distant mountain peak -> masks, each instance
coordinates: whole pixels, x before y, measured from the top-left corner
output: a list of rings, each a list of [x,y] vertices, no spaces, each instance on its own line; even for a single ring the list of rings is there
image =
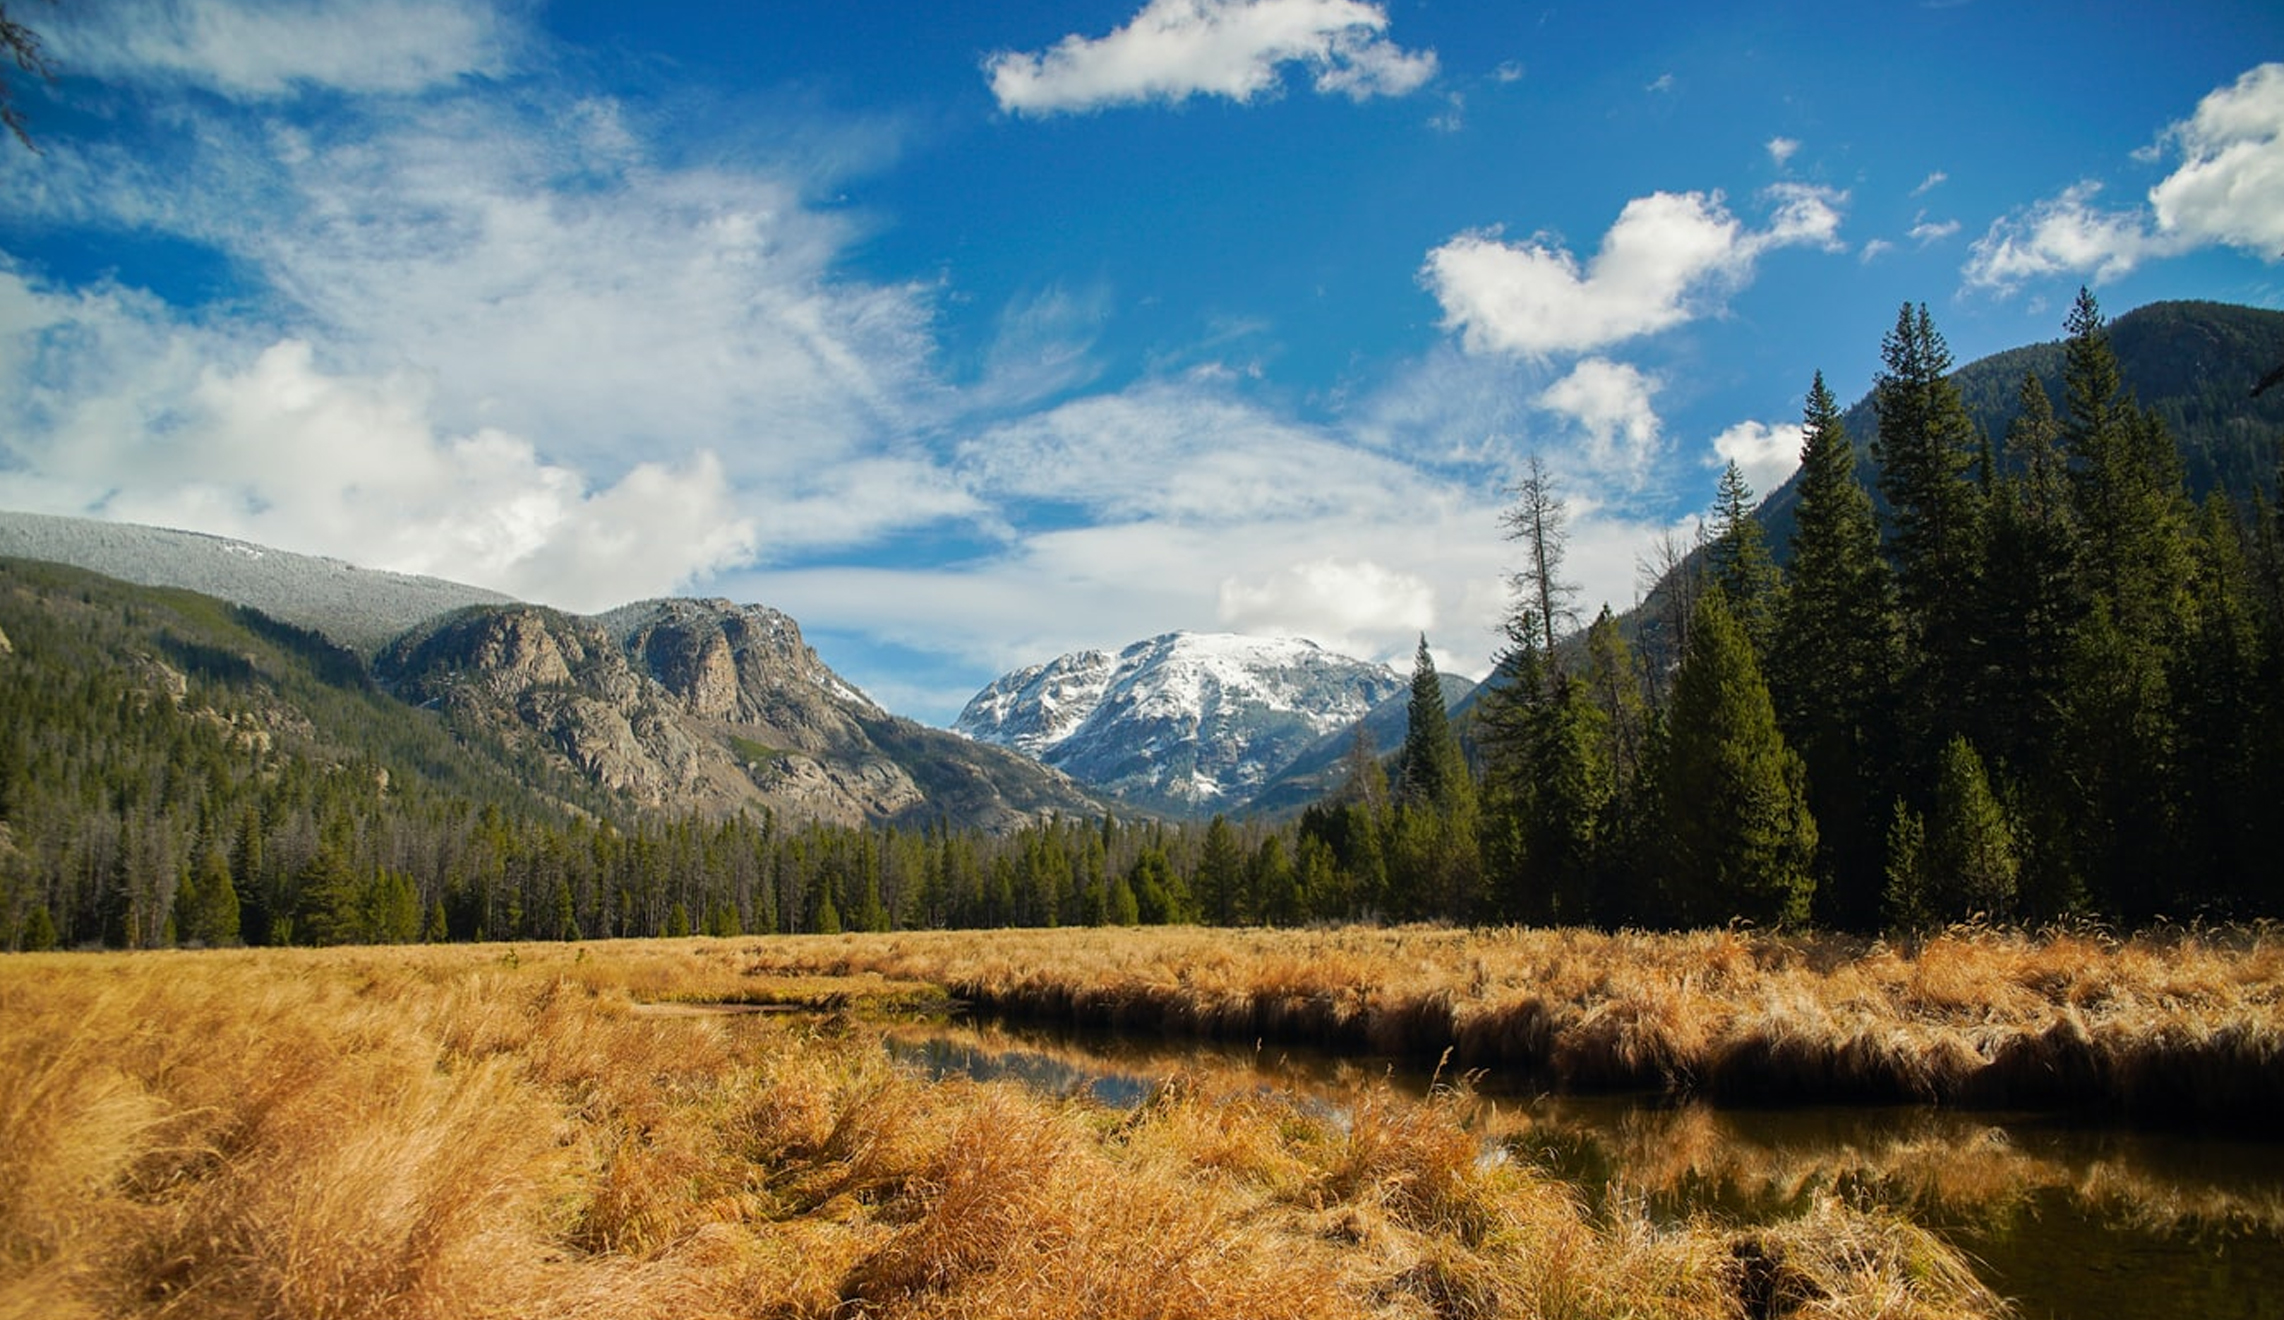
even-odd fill
[[[1115,651],[1079,650],[1002,676],[972,698],[952,727],[972,739],[1020,750],[1084,784],[1142,806],[1183,815],[1237,807],[1304,748],[1357,720],[1405,684],[1389,667],[1339,655],[1307,639],[1177,631],[1133,642]]]

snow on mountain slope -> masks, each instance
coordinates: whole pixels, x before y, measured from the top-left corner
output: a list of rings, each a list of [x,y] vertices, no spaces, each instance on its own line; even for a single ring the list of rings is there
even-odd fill
[[[1177,632],[1134,643],[1114,655],[1098,650],[1078,652],[1004,675],[973,697],[952,726],[960,734],[1027,753],[1084,784],[1142,806],[1184,815],[1235,807],[1319,737],[1353,723],[1406,685],[1389,667],[1335,654],[1303,639]]]

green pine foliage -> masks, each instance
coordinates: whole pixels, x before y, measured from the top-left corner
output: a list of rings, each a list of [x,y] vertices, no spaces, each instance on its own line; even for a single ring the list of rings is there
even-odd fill
[[[1684,925],[1714,924],[1739,917],[1768,927],[1805,924],[1813,894],[1817,829],[1807,803],[1806,770],[1778,728],[1774,707],[1744,628],[1732,617],[1720,588],[1712,587],[1700,600],[1674,690],[1659,793],[1663,812],[1664,865],[1660,878],[1668,896],[1670,919]]]
[[[1781,602],[1783,581],[1770,555],[1759,520],[1754,517],[1754,493],[1734,460],[1726,465],[1718,481],[1713,518],[1713,538],[1707,549],[1711,580],[1724,592],[1729,609],[1761,656],[1769,655]]]
[[[1979,662],[1974,610],[1981,562],[1982,485],[1975,478],[1984,443],[1951,376],[1950,350],[1924,305],[1905,305],[1881,346],[1883,365],[1873,392],[1878,421],[1872,449],[1879,466],[1879,486],[1889,510],[1885,548],[1895,573],[1899,619],[1905,644],[1896,748],[1907,778],[1924,781],[1944,740],[1966,729]]]
[[[1880,751],[1893,741],[1890,721],[1900,657],[1893,577],[1880,552],[1880,530],[1869,495],[1856,477],[1856,448],[1821,372],[1816,373],[1804,409],[1799,494],[1787,580],[1769,656],[1770,684],[1782,728],[1808,768],[1811,810],[1819,824],[1819,917],[1832,924],[1861,929],[1877,921],[1888,791]]]

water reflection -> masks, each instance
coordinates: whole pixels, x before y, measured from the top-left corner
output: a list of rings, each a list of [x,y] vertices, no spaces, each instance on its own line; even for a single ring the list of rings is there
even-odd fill
[[[1218,1087],[1268,1087],[1339,1111],[1364,1087],[1385,1081],[1420,1095],[1436,1084],[1463,1084],[1474,1097],[1467,1113],[1487,1144],[1572,1182],[1594,1203],[1638,1203],[1663,1220],[1705,1214],[1747,1224],[1799,1214],[1821,1195],[1900,1213],[1943,1234],[1975,1259],[1987,1282],[2016,1301],[2025,1320],[2147,1316],[2284,1317],[2284,1145],[2118,1129],[2035,1115],[1966,1113],[1918,1107],[1722,1110],[1635,1097],[1557,1097],[1501,1090],[1499,1078],[1436,1076],[1381,1061],[1354,1061],[1284,1048],[1251,1050],[992,1026],[934,1027],[893,1032],[888,1047],[901,1059],[932,1074],[1014,1079],[1046,1094],[1085,1094],[1113,1107],[1139,1104],[1164,1078],[1204,1074]]]

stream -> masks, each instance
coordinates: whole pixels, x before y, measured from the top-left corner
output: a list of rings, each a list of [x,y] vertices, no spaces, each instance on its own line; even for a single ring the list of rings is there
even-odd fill
[[[1669,1223],[1703,1212],[1740,1224],[1788,1217],[1826,1196],[1897,1211],[1951,1240],[2025,1320],[2195,1316],[2223,1320],[2284,1317],[2284,1143],[2118,1127],[2052,1115],[1961,1111],[1919,1106],[1728,1109],[1641,1096],[1553,1096],[1501,1088],[1496,1076],[1440,1077],[1385,1060],[1344,1059],[1283,1047],[1254,1050],[1005,1026],[955,1024],[895,1029],[887,1046],[898,1060],[933,1077],[1007,1078],[1049,1095],[1085,1092],[1106,1106],[1138,1105],[1161,1079],[1200,1068],[1338,1110],[1363,1086],[1382,1080],[1421,1097],[1439,1082],[1464,1082],[1475,1124],[1510,1154],[1571,1182],[1596,1205],[1622,1199]]]

